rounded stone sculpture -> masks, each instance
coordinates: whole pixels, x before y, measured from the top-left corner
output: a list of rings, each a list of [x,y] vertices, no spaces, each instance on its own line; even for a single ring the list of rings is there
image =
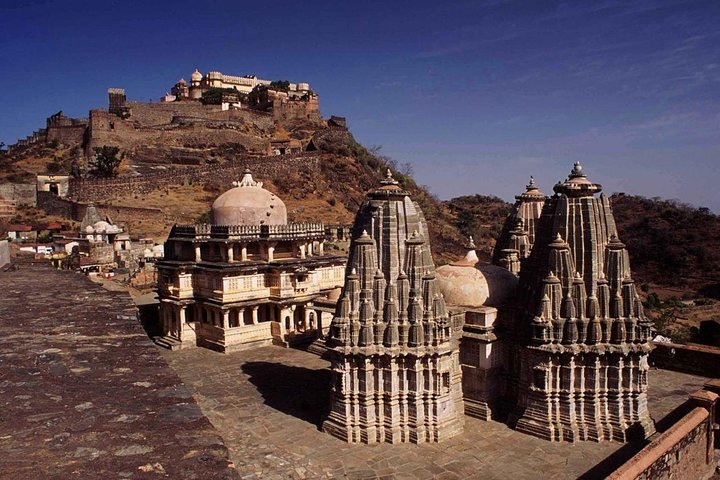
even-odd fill
[[[218,225],[282,225],[287,224],[287,210],[285,204],[274,194],[262,188],[262,183],[253,181],[250,171],[246,171],[240,182],[234,182],[235,186],[218,197],[212,205],[213,224]]]

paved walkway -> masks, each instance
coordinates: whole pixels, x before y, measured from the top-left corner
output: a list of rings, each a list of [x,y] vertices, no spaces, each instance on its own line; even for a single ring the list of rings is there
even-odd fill
[[[196,395],[196,399],[207,416],[221,433],[242,478],[253,479],[307,478],[392,479],[467,479],[472,478],[513,480],[548,478],[578,478],[587,472],[590,479],[608,470],[591,468],[624,446],[617,442],[565,444],[552,443],[516,432],[497,422],[486,422],[466,417],[465,433],[444,443],[427,445],[350,445],[319,431],[329,386],[328,362],[305,352],[274,347],[265,348],[223,355],[203,349],[189,349],[164,353],[165,357]],[[652,371],[653,385],[651,411],[662,416],[684,401],[688,392],[701,388],[703,379],[668,371]]]
[[[328,362],[306,352],[270,347],[224,355],[200,348],[169,352],[152,345],[138,324],[132,302],[126,294],[106,291],[79,274],[55,271],[46,266],[21,264],[18,272],[0,273],[0,477],[4,479],[133,478],[210,479],[330,479],[482,479],[601,478],[618,459],[632,455],[632,449],[615,442],[566,444],[554,444],[515,432],[499,423],[466,418],[465,433],[444,443],[425,445],[349,445],[318,430],[327,401],[329,379]],[[698,389],[705,379],[673,372],[652,371],[650,409],[657,420],[684,401],[688,392]]]
[[[108,292],[79,274],[54,270],[47,266],[22,263],[16,272],[0,273],[0,479],[115,479],[119,478],[234,479],[239,477],[230,463],[223,440],[195,402],[190,391],[167,364],[138,323],[134,304],[126,293]]]

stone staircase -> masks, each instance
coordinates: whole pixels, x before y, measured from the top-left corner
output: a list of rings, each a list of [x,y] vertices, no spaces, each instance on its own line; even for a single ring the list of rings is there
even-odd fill
[[[180,350],[182,347],[182,342],[175,337],[164,335],[166,336],[156,336],[152,337],[152,341],[157,345],[170,350]]]
[[[328,350],[326,346],[325,339],[321,338],[317,338],[311,342],[301,346],[296,347],[308,352],[324,358]]]

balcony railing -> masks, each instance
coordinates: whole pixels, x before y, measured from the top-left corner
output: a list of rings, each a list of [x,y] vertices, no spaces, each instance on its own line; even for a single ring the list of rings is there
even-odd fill
[[[225,239],[246,241],[269,240],[319,240],[325,238],[325,228],[323,224],[318,222],[305,222],[301,223],[292,223],[281,225],[212,225],[206,224],[184,225],[175,225],[170,234],[170,238],[202,239]]]

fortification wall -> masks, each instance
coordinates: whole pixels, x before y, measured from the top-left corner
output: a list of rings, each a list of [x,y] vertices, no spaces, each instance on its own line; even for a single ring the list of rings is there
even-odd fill
[[[317,97],[313,97],[307,101],[299,100],[288,100],[280,101],[276,100],[273,104],[273,115],[275,119],[283,121],[304,120],[320,120],[319,103]]]
[[[95,205],[102,215],[107,215],[116,223],[126,223],[130,220],[140,217],[149,222],[161,224],[166,221],[163,211],[157,208],[145,208],[120,206],[103,203],[96,203]],[[70,218],[76,221],[81,221],[85,215],[88,204],[61,198],[52,193],[40,191],[38,194],[38,207],[42,209],[49,214]]]
[[[650,360],[653,365],[659,368],[687,373],[696,375],[709,376],[717,378],[720,377],[720,349],[708,346],[692,345],[686,345],[667,343],[654,342],[655,348],[651,353]]]
[[[251,169],[258,177],[269,177],[284,173],[294,168],[317,171],[319,167],[319,156],[315,153],[303,153],[287,156],[249,157],[218,165],[208,165],[184,169],[179,169],[136,177],[122,177],[111,179],[99,179],[71,180],[69,197],[78,202],[100,202],[127,196],[138,194],[142,195],[158,189],[179,185],[194,183],[202,184],[212,180],[221,180],[229,183],[229,179],[236,179],[242,177],[242,172],[246,167]]]
[[[169,124],[174,116],[191,116],[207,118],[221,118],[227,116],[227,112],[222,112],[220,105],[204,105],[200,102],[192,101],[182,102],[161,102],[157,103],[135,102],[128,102],[128,106],[131,110],[131,115],[128,119],[129,122],[137,122],[142,126],[152,126]]]
[[[77,215],[74,212],[74,202],[61,198],[54,194],[48,191],[37,191],[37,206],[50,215],[52,215],[75,219]]]
[[[15,183],[7,183],[5,184],[0,184],[0,197],[10,200],[14,200],[17,205],[21,205],[36,206],[37,202],[36,195],[36,188],[35,184]]]
[[[94,148],[106,145],[119,146],[124,151],[132,156],[136,150],[143,150],[150,146],[158,151],[157,157],[152,159],[153,163],[173,163],[173,159],[162,148],[167,147],[179,147],[202,148],[230,144],[243,144],[249,152],[260,154],[267,152],[269,141],[258,137],[257,130],[271,132],[273,128],[272,116],[247,110],[218,111],[197,102],[173,102],[165,104],[133,104],[133,114],[127,119],[122,119],[104,110],[91,110],[90,115],[90,124],[85,153],[88,158],[94,154]],[[249,129],[253,134],[245,133]],[[142,161],[150,160],[142,157]]]
[[[72,125],[70,126],[53,126],[47,128],[47,142],[51,142],[56,141],[64,145],[71,145],[82,144],[84,139],[85,133],[87,129],[87,125]]]

